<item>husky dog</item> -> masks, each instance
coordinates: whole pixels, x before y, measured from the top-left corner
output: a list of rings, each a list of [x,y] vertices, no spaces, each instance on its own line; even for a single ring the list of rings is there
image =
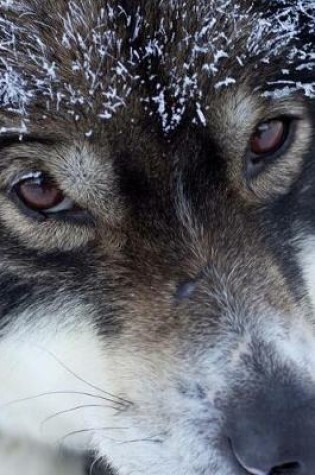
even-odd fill
[[[4,0],[0,2],[0,224],[0,432],[6,435],[95,453],[95,466],[109,464],[117,475],[310,475],[315,473],[315,170],[315,1],[311,0]]]

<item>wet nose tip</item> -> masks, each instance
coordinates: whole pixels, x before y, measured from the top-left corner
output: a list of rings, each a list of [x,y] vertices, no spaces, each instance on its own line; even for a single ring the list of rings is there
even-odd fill
[[[240,466],[245,469],[248,474],[253,475],[298,475],[307,474],[303,470],[302,464],[298,461],[292,461],[280,462],[276,461],[274,465],[273,462],[268,463],[264,456],[260,456],[258,452],[256,457],[252,457],[247,459],[235,449],[232,444],[234,454]],[[263,447],[260,449],[263,450]]]
[[[248,393],[240,388],[240,393],[234,392],[226,412],[226,420],[225,433],[228,437],[235,462],[250,475],[308,475],[315,474],[315,396],[313,388],[306,385],[302,387],[291,378],[284,381],[268,379],[268,385],[257,385],[257,389]]]
[[[250,475],[310,475],[310,473],[315,473],[315,463],[314,452],[311,448],[310,439],[314,440],[311,433],[305,428],[306,434],[301,432],[303,427],[298,428],[298,424],[295,425],[296,431],[291,430],[281,421],[272,420],[267,430],[262,430],[261,423],[251,425],[252,418],[250,424],[240,424],[241,430],[234,431],[230,444],[235,458],[240,466]]]

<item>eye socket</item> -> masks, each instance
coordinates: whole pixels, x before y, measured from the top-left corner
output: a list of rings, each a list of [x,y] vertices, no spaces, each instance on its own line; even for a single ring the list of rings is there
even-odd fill
[[[76,208],[75,203],[64,194],[51,178],[41,172],[33,172],[23,176],[12,185],[11,192],[18,201],[25,208],[31,211],[43,214],[43,215],[56,214],[65,211],[70,211]]]

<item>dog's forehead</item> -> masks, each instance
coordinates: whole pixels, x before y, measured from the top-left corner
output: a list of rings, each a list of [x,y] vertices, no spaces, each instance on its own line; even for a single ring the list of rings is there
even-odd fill
[[[76,0],[51,2],[3,0],[0,4],[0,43],[3,54],[0,75],[0,91],[3,109],[19,117],[22,133],[34,117],[37,122],[51,116],[80,125],[87,137],[91,136],[97,124],[105,124],[113,119],[120,110],[128,108],[129,121],[138,120],[143,114],[156,120],[166,134],[177,128],[188,113],[191,121],[199,125],[206,125],[212,98],[231,88],[243,87],[244,83],[255,93],[285,95],[298,91],[308,96],[314,96],[314,82],[311,76],[314,66],[313,48],[310,40],[314,34],[314,9],[309,0],[301,0],[293,6],[281,0],[271,2],[207,0],[153,1],[130,1]],[[299,80],[294,81],[289,71],[293,68],[300,68]]]

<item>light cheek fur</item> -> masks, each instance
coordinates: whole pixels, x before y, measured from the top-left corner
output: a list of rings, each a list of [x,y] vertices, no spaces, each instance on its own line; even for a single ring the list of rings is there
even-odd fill
[[[13,331],[1,339],[0,345],[1,357],[0,377],[3,382],[0,398],[1,413],[0,424],[3,430],[14,435],[31,437],[37,440],[50,443],[57,448],[64,445],[86,446],[90,433],[83,433],[78,436],[66,436],[72,431],[84,429],[88,426],[85,416],[89,414],[89,409],[67,413],[69,409],[94,404],[106,407],[106,397],[102,399],[101,391],[95,389],[85,382],[85,378],[97,384],[103,376],[101,345],[92,326],[78,320],[89,310],[78,306],[72,321],[67,320],[67,312],[58,315],[52,310],[37,310],[38,324],[33,322],[34,312],[23,315]],[[107,404],[110,412],[115,406],[115,402]],[[76,327],[72,324],[76,318]],[[61,325],[55,323],[64,320]],[[78,324],[81,329],[77,334]]]

